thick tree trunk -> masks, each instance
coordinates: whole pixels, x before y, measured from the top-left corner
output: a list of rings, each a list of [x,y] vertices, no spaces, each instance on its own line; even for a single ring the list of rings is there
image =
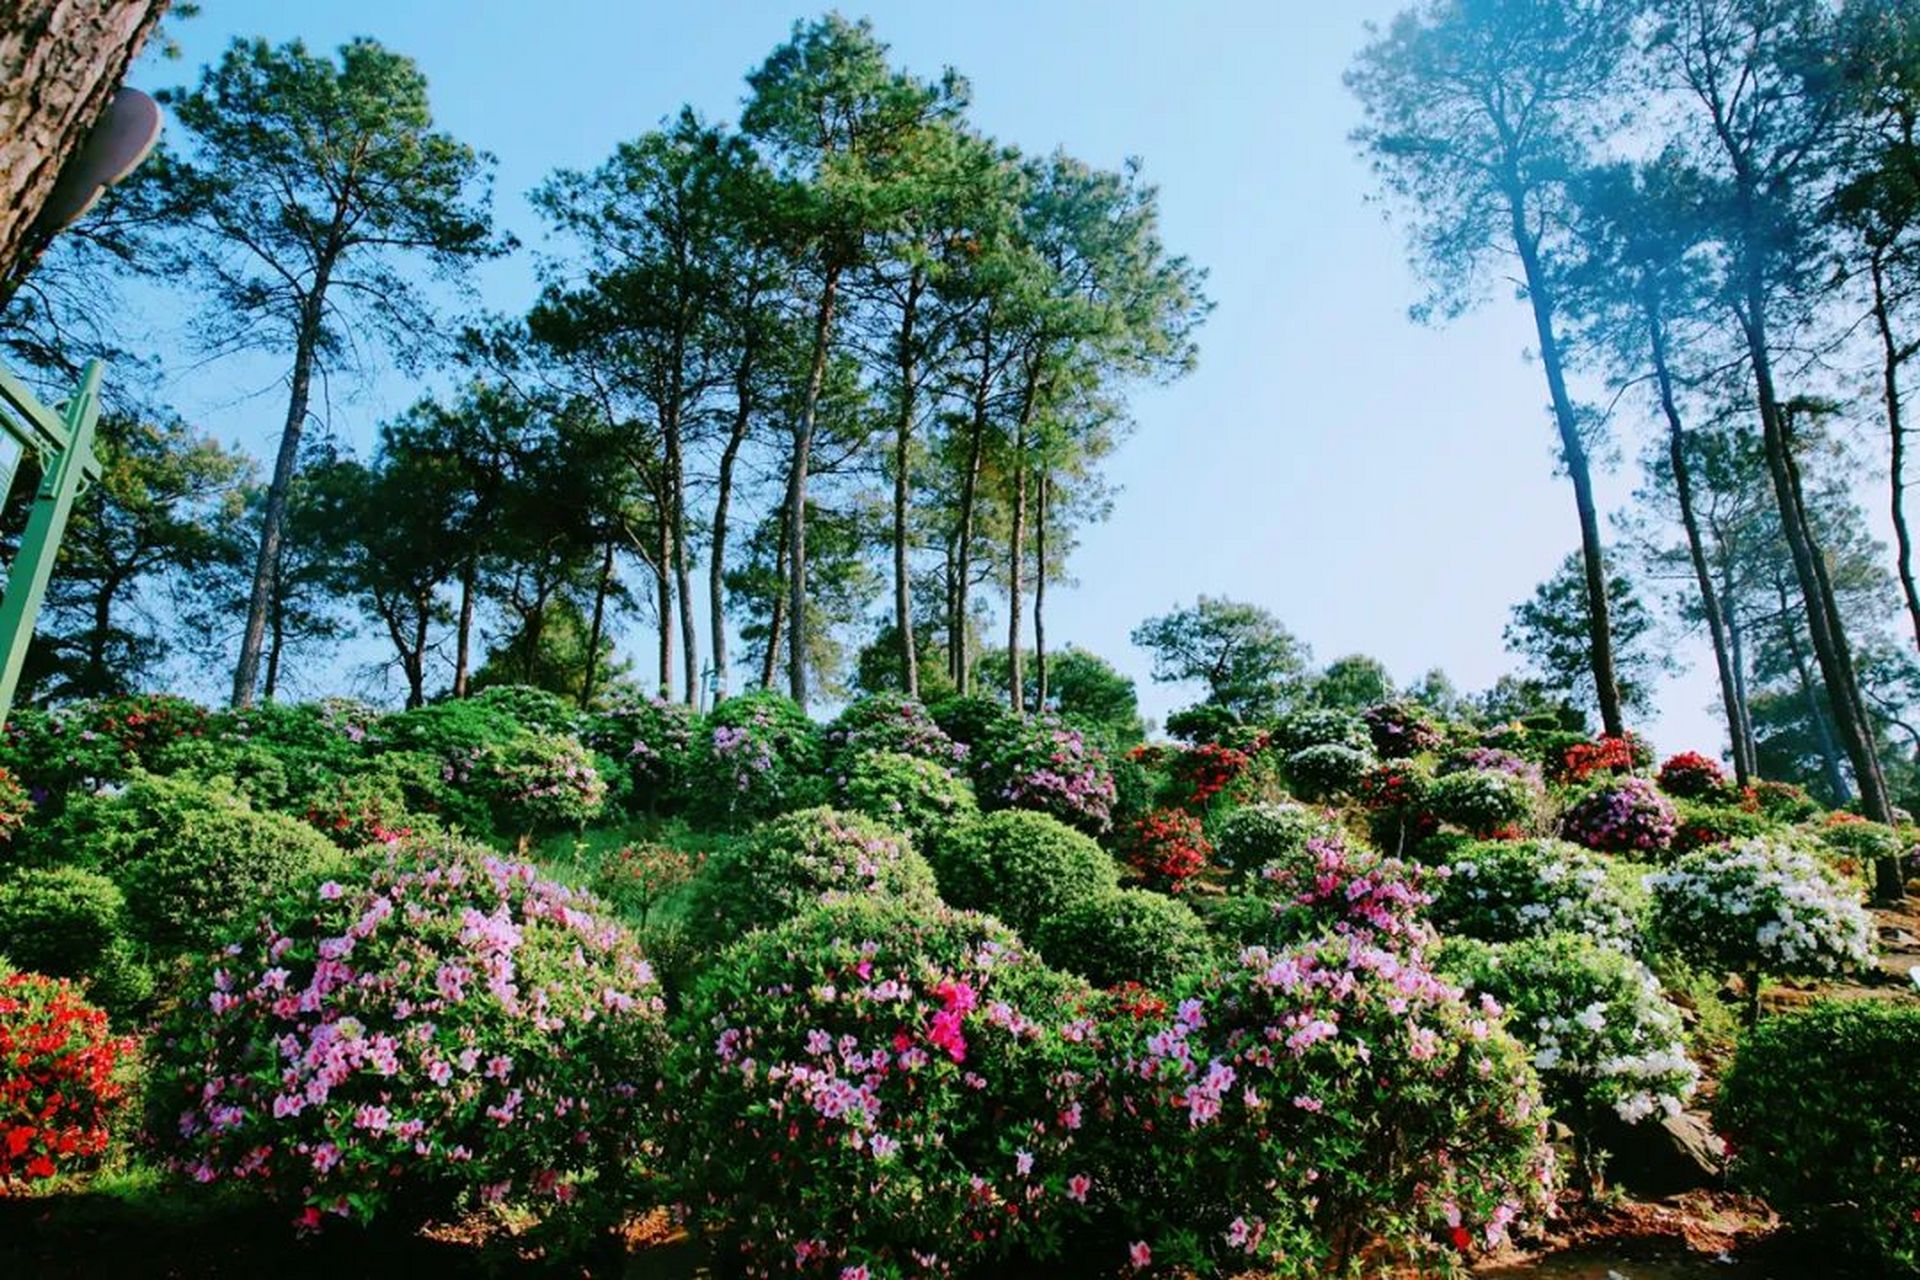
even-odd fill
[[[274,701],[278,688],[278,681],[285,644],[284,600],[276,594],[270,622],[270,634],[262,692],[263,698],[269,702]]]
[[[1828,786],[1838,805],[1851,801],[1852,793],[1826,708],[1822,704],[1819,686],[1810,670],[1794,619],[1794,613],[1784,580],[1776,579],[1776,589],[1779,601],[1782,633],[1793,665],[1816,741],[1821,753],[1823,770]]]
[[[65,163],[78,151],[124,79],[127,70],[168,5],[168,0],[10,0],[0,7],[0,311],[4,309],[46,242],[34,226]]]
[[[1881,256],[1877,250],[1870,255],[1870,271],[1873,290],[1873,313],[1882,351],[1883,400],[1889,437],[1889,484],[1890,514],[1896,540],[1898,574],[1916,642],[1920,646],[1920,587],[1916,587],[1913,542],[1904,510],[1904,486],[1905,430],[1898,370],[1906,357],[1894,335]]]
[[[413,602],[416,608],[411,649],[403,658],[403,665],[409,685],[408,708],[418,708],[425,704],[425,661],[429,630],[431,599],[418,599]]]
[[[776,591],[770,612],[768,638],[762,665],[760,688],[772,690],[786,617],[787,598],[784,592]],[[785,577],[787,570],[791,521],[783,506],[780,516],[776,546],[775,566],[777,579]]]
[[[1523,202],[1516,197],[1510,201],[1513,240],[1521,258],[1563,460],[1575,491],[1590,627],[1590,661],[1605,734],[1623,735],[1624,723],[1616,675],[1606,575],[1589,459],[1565,379],[1564,361],[1555,324],[1555,300],[1540,263],[1537,245],[1527,225]]]
[[[1684,531],[1708,629],[1729,730],[1730,747],[1738,786],[1748,786],[1754,775],[1754,762],[1748,752],[1748,741],[1740,723],[1741,707],[1735,683],[1723,614],[1713,580],[1693,500],[1691,469],[1687,456],[1685,428],[1677,406],[1668,355],[1666,332],[1658,315],[1650,306],[1647,311],[1650,344],[1660,403],[1668,424],[1668,451]]]
[[[323,258],[303,308],[290,381],[290,399],[263,513],[261,535],[247,617],[233,683],[231,706],[242,709],[253,703],[267,614],[276,592],[276,578],[290,489],[298,464],[300,444],[309,409],[311,380],[321,331],[324,302],[333,260]]]
[[[1035,549],[1036,569],[1034,587],[1034,652],[1036,683],[1036,710],[1045,711],[1049,692],[1044,609],[1049,571],[1047,555],[1047,537],[1051,480],[1049,471],[1043,468],[1039,474],[1035,510]]]
[[[457,624],[455,669],[452,690],[454,698],[461,699],[470,695],[471,640],[476,606],[477,565],[470,560],[463,569],[460,581],[460,604]]]
[[[912,620],[908,533],[911,452],[917,406],[917,369],[915,338],[918,302],[923,285],[923,271],[917,267],[912,272],[904,304],[897,348],[900,385],[900,400],[893,461],[893,553],[895,622],[900,644],[903,683],[908,698],[919,698],[918,658]]]
[[[718,464],[708,577],[710,644],[713,655],[715,705],[727,696],[730,676],[726,622],[725,562],[729,515],[735,467],[749,430],[752,404],[753,355],[750,350],[744,354],[735,376],[736,407],[732,428]]]
[[[824,279],[817,314],[811,363],[800,417],[794,425],[788,489],[788,603],[789,695],[804,710],[808,699],[806,637],[807,567],[805,534],[808,472],[818,404],[825,378],[840,275],[839,267],[829,267]]]
[[[604,632],[605,606],[610,592],[615,556],[615,540],[609,536],[604,549],[603,556],[597,577],[594,603],[590,624],[579,705],[584,709],[591,705],[597,674],[601,643]]]

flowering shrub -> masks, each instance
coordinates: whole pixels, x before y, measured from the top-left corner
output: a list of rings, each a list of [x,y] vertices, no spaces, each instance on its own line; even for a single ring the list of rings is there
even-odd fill
[[[1544,787],[1544,778],[1539,765],[1511,751],[1489,746],[1466,747],[1449,753],[1435,772],[1442,775],[1468,771],[1480,771],[1504,774],[1520,779],[1536,790]]]
[[[1586,792],[1569,807],[1562,819],[1563,837],[1587,848],[1605,852],[1659,852],[1668,848],[1678,828],[1678,815],[1671,802],[1659,793],[1652,782],[1644,778],[1626,777]]]
[[[527,732],[489,747],[482,759],[484,786],[500,830],[521,835],[580,827],[601,813],[608,790],[588,751],[573,737]]]
[[[1336,834],[1338,826],[1329,814],[1297,803],[1251,805],[1233,810],[1219,825],[1214,837],[1216,861],[1228,870],[1245,876],[1268,863],[1298,855],[1312,838]]]
[[[112,1121],[123,1101],[123,1089],[116,1077],[121,1061],[133,1052],[134,1041],[110,1036],[105,1014],[88,1004],[68,981],[25,972],[13,972],[0,965],[0,1193],[86,1168],[106,1150]]]
[[[1773,1017],[1746,1035],[1723,1079],[1714,1111],[1715,1124],[1729,1137],[1731,1177],[1737,1186],[1762,1196],[1794,1226],[1819,1234],[1822,1243],[1850,1254],[1873,1274],[1912,1275],[1920,1266],[1920,1086],[1911,1067],[1920,1051],[1920,1008],[1876,1000],[1835,1001]]]
[[[949,738],[920,702],[899,694],[886,693],[866,696],[850,704],[826,731],[824,739],[830,769],[844,775],[850,762],[865,753],[878,751],[908,756],[935,762],[950,770],[962,767],[968,758],[968,747]]]
[[[1104,755],[1087,743],[1083,735],[1050,714],[1025,719],[1007,717],[977,745],[975,784],[983,809],[1020,808],[1044,812],[1094,835],[1107,830],[1117,793]]]
[[[1118,869],[1107,853],[1093,840],[1045,814],[1016,810],[989,814],[956,830],[932,852],[941,897],[956,907],[990,913],[1024,934],[1041,920],[1060,913],[1079,901],[1113,892],[1118,886]]]
[[[1208,866],[1213,851],[1199,818],[1179,809],[1163,809],[1148,813],[1124,833],[1121,842],[1123,860],[1141,873],[1151,887],[1178,894],[1187,886],[1189,880]]]
[[[1370,753],[1344,744],[1328,743],[1303,748],[1288,755],[1285,760],[1286,773],[1295,790],[1310,799],[1326,798],[1346,793],[1356,786],[1374,763]]]
[[[1099,1066],[1093,1026],[1073,1013],[1086,989],[1026,954],[1008,930],[980,916],[916,904],[847,900],[746,938],[723,955],[688,997],[671,1065],[683,1108],[668,1132],[667,1162],[695,1212],[710,1211],[751,1274],[883,1278],[964,1273],[1022,1256],[1058,1254],[1063,1230],[1085,1216],[1092,1166],[1082,1156],[1083,1097]]]
[[[1178,788],[1180,806],[1194,813],[1204,813],[1215,797],[1224,791],[1244,774],[1251,762],[1251,757],[1245,752],[1217,743],[1203,743],[1178,752],[1169,761],[1169,772],[1173,785]]]
[[[1372,753],[1372,739],[1367,723],[1359,717],[1344,711],[1324,709],[1302,709],[1283,716],[1271,729],[1271,744],[1285,756],[1316,747],[1336,745],[1364,754]]]
[[[1521,776],[1490,770],[1459,770],[1436,777],[1428,792],[1426,804],[1432,814],[1479,837],[1488,837],[1504,831],[1515,832],[1533,820],[1540,793]]]
[[[690,780],[697,731],[696,716],[692,708],[657,697],[627,699],[591,717],[582,738],[590,748],[624,764],[629,774],[631,803],[650,812],[660,812],[676,806]]]
[[[1779,825],[1758,812],[1682,800],[1676,805],[1678,825],[1670,846],[1673,853],[1683,853],[1715,845],[1724,845],[1740,840],[1764,835],[1777,829]]]
[[[89,998],[117,1014],[127,1012],[151,992],[151,974],[138,959],[137,949],[125,933],[125,898],[115,884],[104,876],[74,866],[18,869],[0,880],[0,955],[20,968],[51,977],[70,978],[85,984]]]
[[[741,825],[825,798],[820,782],[821,759],[817,728],[791,699],[768,691],[751,691],[722,701],[707,718],[707,729],[694,751],[694,772],[700,783],[693,790],[694,809],[704,820],[721,825]]]
[[[540,1218],[617,1218],[636,1173],[634,1156],[648,1134],[663,1045],[661,1003],[653,974],[625,929],[608,921],[590,896],[541,880],[531,866],[455,843],[412,843],[361,859],[337,879],[308,884],[271,902],[252,929],[199,965],[187,996],[157,1029],[148,1098],[148,1130],[176,1172],[195,1182],[256,1185],[313,1229],[330,1216],[415,1224],[464,1204],[511,1202]]]
[[[1389,759],[1375,766],[1364,774],[1354,788],[1354,797],[1367,812],[1371,831],[1376,843],[1390,850],[1402,850],[1431,835],[1438,829],[1438,821],[1426,804],[1434,780],[1422,767],[1407,759]]]
[[[72,863],[107,874],[125,893],[129,929],[135,939],[166,954],[210,946],[230,923],[247,915],[255,903],[338,856],[333,846],[317,832],[290,817],[255,810],[233,793],[183,779],[139,778],[117,795],[88,796],[70,805],[64,820],[70,842],[65,852]]]
[[[1406,702],[1388,702],[1368,708],[1361,713],[1375,754],[1384,760],[1402,760],[1440,749],[1444,739],[1437,727],[1425,717],[1419,707]]]
[[[1553,781],[1568,784],[1584,783],[1598,774],[1628,774],[1651,762],[1651,753],[1644,741],[1630,735],[1604,735],[1590,742],[1580,742],[1566,748],[1561,754],[1553,775]]]
[[[593,891],[610,905],[636,917],[644,924],[654,907],[692,881],[705,864],[705,855],[692,854],[665,844],[644,843],[625,845],[601,861],[594,871]]]
[[[822,807],[791,813],[757,828],[746,841],[723,846],[712,854],[692,888],[685,920],[695,939],[715,948],[751,929],[777,925],[830,896],[882,895],[931,901],[935,898],[933,874],[906,838],[862,816]]]
[[[35,808],[33,801],[25,789],[12,773],[0,767],[0,844],[11,843]]]
[[[978,694],[965,696],[955,695],[944,698],[931,705],[928,710],[939,729],[955,742],[969,747],[971,754],[993,732],[1012,716],[1010,712],[993,698]]]
[[[1876,861],[1901,859],[1906,850],[1905,842],[1894,828],[1845,813],[1830,814],[1818,833],[1819,844],[1829,853],[1833,867],[1850,879],[1865,880]]]
[[[1385,947],[1418,946],[1432,937],[1423,912],[1432,899],[1425,886],[1427,877],[1419,867],[1363,849],[1355,849],[1337,835],[1312,838],[1297,854],[1267,862],[1261,869],[1253,893],[1270,904],[1264,918],[1255,916],[1237,936],[1245,942],[1279,946],[1324,934],[1355,935]]]
[[[1655,976],[1634,958],[1574,934],[1557,934],[1504,945],[1452,942],[1443,952],[1439,966],[1473,993],[1489,996],[1507,1009],[1511,1031],[1532,1050],[1546,1096],[1558,1116],[1571,1126],[1590,1184],[1599,1174],[1591,1127],[1596,1116],[1609,1109],[1630,1125],[1657,1114],[1678,1115],[1697,1085],[1701,1073],[1687,1053],[1681,1012],[1665,997]]]
[[[1791,783],[1768,781],[1757,781],[1749,788],[1750,798],[1742,807],[1752,807],[1765,816],[1778,822],[1797,822],[1816,816],[1822,807],[1801,787]]]
[[[372,843],[388,843],[416,834],[424,834],[438,826],[435,819],[410,811],[403,786],[393,774],[385,770],[341,778],[325,786],[309,800],[302,815],[304,821],[343,849],[354,850]],[[408,752],[382,757],[383,762],[407,758]]]
[[[549,691],[528,685],[496,685],[476,691],[470,699],[476,707],[498,712],[526,731],[541,735],[572,736],[579,732],[584,718],[574,702]]]
[[[1874,948],[1873,926],[1857,895],[1809,853],[1779,840],[1753,839],[1728,847],[1703,849],[1682,857],[1670,869],[1647,877],[1653,896],[1653,926],[1664,942],[1683,956],[1749,977],[1750,1015],[1756,1013],[1760,975],[1821,977],[1870,963]]]
[[[1259,1271],[1289,1278],[1349,1274],[1366,1255],[1370,1271],[1403,1264],[1423,1275],[1451,1269],[1463,1253],[1497,1245],[1544,1206],[1551,1179],[1538,1087],[1523,1051],[1489,1010],[1476,1008],[1418,961],[1351,938],[1319,941],[1282,953],[1258,947],[1185,988],[1173,1016],[1147,1021],[1119,1047],[1123,1087],[1140,1093],[1122,1113],[1144,1119],[1117,1129],[1112,1181],[1140,1235],[1132,1261],[1214,1275]]]
[[[922,852],[934,847],[956,828],[979,816],[972,786],[935,761],[882,751],[865,751],[853,758],[841,789],[844,807],[911,835]]]
[[[1184,903],[1152,891],[1128,888],[1084,899],[1039,922],[1034,933],[1035,946],[1049,963],[1081,976],[1103,989],[1131,983],[1164,990],[1179,976],[1199,969],[1211,952],[1208,935],[1198,916]]]
[[[1686,752],[1671,757],[1663,763],[1657,777],[1658,784],[1666,793],[1677,798],[1700,799],[1718,794],[1726,788],[1727,778],[1717,761],[1698,752]]]
[[[1578,847],[1564,842],[1542,839],[1477,843],[1464,846],[1451,855],[1448,874],[1438,881],[1429,918],[1441,932],[1497,944],[1567,932],[1581,935],[1622,952],[1636,949],[1638,905],[1610,876],[1601,861]]]
[[[1202,703],[1170,713],[1165,722],[1166,733],[1178,740],[1193,745],[1212,743],[1226,744],[1248,728],[1236,713],[1227,708],[1207,703]]]

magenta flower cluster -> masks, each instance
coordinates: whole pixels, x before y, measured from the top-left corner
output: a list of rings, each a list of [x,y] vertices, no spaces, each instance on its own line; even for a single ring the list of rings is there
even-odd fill
[[[984,744],[976,781],[984,807],[1031,809],[1048,813],[1066,823],[1097,834],[1108,830],[1117,793],[1108,760],[1081,735],[1049,714],[1025,720],[1011,717],[996,728]]]
[[[1629,776],[1610,781],[1587,792],[1570,806],[1562,820],[1562,835],[1571,842],[1601,852],[1655,852],[1669,848],[1679,828],[1679,818],[1673,805],[1648,778]]]

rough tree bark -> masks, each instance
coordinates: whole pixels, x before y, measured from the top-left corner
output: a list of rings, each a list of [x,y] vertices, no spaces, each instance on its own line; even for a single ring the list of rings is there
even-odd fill
[[[168,5],[168,0],[10,0],[0,6],[0,308],[4,308],[38,252],[33,226],[64,164],[81,146]]]
[[[893,464],[893,553],[895,621],[901,647],[902,677],[907,697],[919,698],[918,658],[912,624],[908,529],[911,449],[917,408],[918,370],[916,358],[915,337],[919,298],[924,287],[924,270],[916,266],[911,274],[903,308],[897,348],[901,400],[897,422]]]

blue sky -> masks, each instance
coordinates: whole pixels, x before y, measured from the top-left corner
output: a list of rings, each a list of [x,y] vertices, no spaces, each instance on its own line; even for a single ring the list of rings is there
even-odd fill
[[[1359,650],[1377,655],[1403,682],[1438,664],[1464,689],[1482,689],[1514,664],[1499,639],[1507,614],[1578,542],[1570,487],[1556,476],[1539,369],[1525,359],[1532,322],[1509,294],[1443,330],[1420,328],[1406,318],[1420,286],[1405,264],[1401,234],[1368,199],[1371,178],[1346,138],[1359,113],[1340,80],[1369,20],[1391,17],[1394,0],[1212,0],[1190,4],[982,0],[963,7],[898,0],[845,9],[871,18],[901,64],[926,75],[951,64],[971,79],[978,125],[1033,152],[1058,146],[1099,165],[1138,155],[1161,190],[1165,241],[1209,269],[1213,311],[1193,376],[1135,397],[1138,431],[1110,465],[1120,492],[1111,521],[1087,532],[1072,567],[1078,585],[1050,597],[1049,638],[1093,648],[1138,677],[1146,712],[1157,717],[1191,700],[1192,690],[1153,686],[1127,635],[1140,619],[1203,593],[1253,600],[1274,612],[1324,660]],[[593,0],[460,4],[445,0],[327,0],[323,5],[207,0],[200,17],[175,25],[182,61],[144,60],[133,81],[148,88],[186,82],[236,34],[301,39],[323,49],[365,33],[420,61],[442,126],[498,156],[496,209],[504,225],[539,243],[524,194],[553,168],[587,166],[687,102],[718,119],[736,119],[746,75],[808,10],[767,3],[658,4]],[[165,391],[189,415],[264,455],[285,407],[273,366],[229,361],[174,376]],[[1691,669],[1665,687],[1653,735],[1661,748],[1718,747],[1706,654],[1690,639],[1681,650]],[[355,443],[424,388],[391,374],[332,396],[333,429]],[[534,293],[528,253],[481,274],[487,306],[518,310]],[[1625,499],[1632,477],[1616,470],[1600,482],[1609,507]],[[154,315],[155,343],[178,341],[177,320]]]

